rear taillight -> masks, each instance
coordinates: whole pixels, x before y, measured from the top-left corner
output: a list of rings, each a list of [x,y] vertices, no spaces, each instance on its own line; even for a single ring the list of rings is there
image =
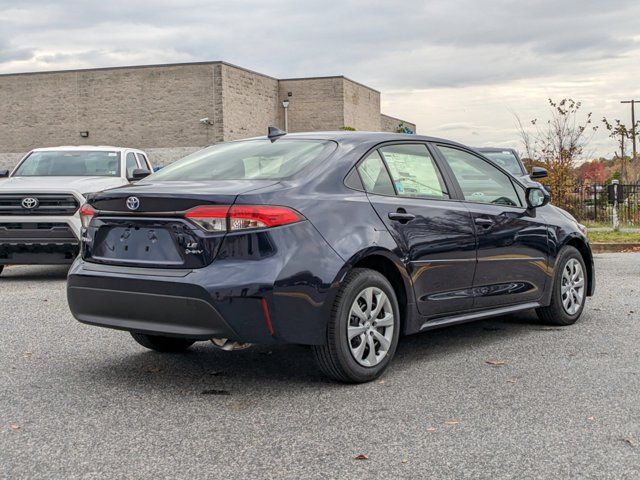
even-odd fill
[[[185,214],[185,218],[189,219],[205,230],[212,232],[237,231],[251,229],[269,228],[298,222],[304,219],[301,214],[287,207],[263,205],[237,205],[233,206],[201,206],[190,210]]]
[[[89,204],[85,203],[80,207],[79,213],[81,220],[82,226],[87,229],[89,225],[96,212]]]

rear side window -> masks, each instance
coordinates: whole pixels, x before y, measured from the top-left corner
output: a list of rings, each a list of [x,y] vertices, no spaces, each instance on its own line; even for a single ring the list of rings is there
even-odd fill
[[[388,166],[398,196],[449,198],[446,186],[435,162],[425,145],[419,144],[406,144],[404,145],[392,145],[379,148]]]
[[[255,140],[232,142],[212,146],[194,153],[160,170],[149,178],[155,181],[203,181],[226,180],[262,179],[276,180],[288,178],[299,172],[308,165],[320,163],[330,155],[338,146],[332,141],[292,139],[281,138],[276,141],[264,140]]]
[[[508,175],[501,171],[493,165],[479,157],[458,149],[442,146],[438,146],[454,174],[463,192],[465,200],[473,202],[513,206],[521,206],[521,201]]]
[[[395,191],[386,168],[378,151],[374,151],[358,165],[358,169],[365,191],[383,195],[395,195]]]

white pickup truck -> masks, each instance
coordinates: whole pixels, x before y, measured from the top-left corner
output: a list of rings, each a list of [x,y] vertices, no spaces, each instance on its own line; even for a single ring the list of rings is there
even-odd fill
[[[81,223],[78,211],[88,194],[124,185],[149,175],[153,170],[145,152],[136,149],[105,146],[66,146],[62,147],[35,149],[25,155],[12,172],[0,169],[0,274],[6,264],[56,264],[71,263],[78,253],[81,234]]]

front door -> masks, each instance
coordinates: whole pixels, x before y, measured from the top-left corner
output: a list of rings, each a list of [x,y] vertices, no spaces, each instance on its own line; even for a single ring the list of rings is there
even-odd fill
[[[476,258],[474,226],[469,212],[463,203],[450,200],[449,190],[442,174],[426,145],[421,143],[406,143],[383,146],[368,155],[358,167],[365,189],[374,208],[399,246],[400,254],[410,274],[420,314],[431,317],[461,312],[472,308],[473,302],[471,291]]]
[[[474,308],[480,309],[519,303],[534,302],[541,297],[546,283],[552,273],[548,266],[547,226],[543,218],[525,208],[524,189],[507,174],[492,164],[466,150],[440,145],[439,149],[457,181],[476,228],[478,245],[477,254],[477,265],[473,284],[475,297]]]

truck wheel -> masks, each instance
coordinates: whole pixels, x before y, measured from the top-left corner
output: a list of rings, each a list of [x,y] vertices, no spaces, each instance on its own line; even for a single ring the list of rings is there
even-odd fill
[[[385,370],[393,357],[397,346],[400,330],[400,317],[398,303],[393,288],[387,279],[377,271],[357,268],[351,271],[346,277],[336,299],[328,326],[326,344],[312,347],[317,363],[325,375],[342,382],[359,383],[374,380]]]
[[[149,349],[160,352],[179,352],[184,351],[196,342],[189,339],[181,338],[167,337],[130,332],[135,341],[141,345]]]

